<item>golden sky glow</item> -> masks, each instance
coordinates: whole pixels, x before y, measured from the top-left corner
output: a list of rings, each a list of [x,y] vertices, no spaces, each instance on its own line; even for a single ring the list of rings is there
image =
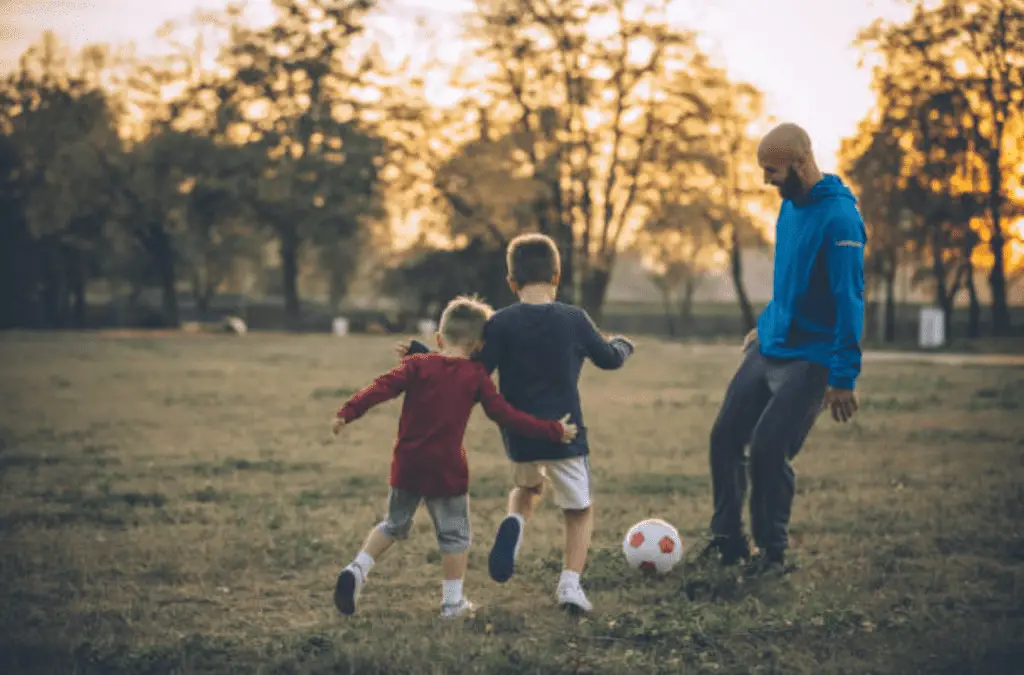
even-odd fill
[[[680,25],[700,29],[705,36],[704,47],[728,68],[733,78],[750,81],[766,93],[768,113],[781,120],[796,121],[807,128],[813,139],[821,167],[827,171],[835,170],[840,139],[855,132],[857,122],[870,110],[873,101],[868,70],[857,68],[858,53],[850,44],[859,28],[879,17],[902,19],[909,10],[897,0],[772,0],[675,0],[670,17]],[[136,43],[141,53],[155,43],[154,32],[165,20],[183,18],[196,8],[216,9],[225,6],[225,0],[177,0],[169,3],[150,0],[0,0],[4,15],[0,21],[0,69],[7,70],[14,66],[20,53],[45,30],[51,30],[74,48],[90,42]],[[463,56],[457,39],[459,13],[472,5],[468,0],[381,0],[381,11],[374,21],[374,33],[386,42],[386,53],[400,58],[400,52],[423,53],[426,41],[415,21],[418,15],[427,15],[444,39],[440,57],[454,64]],[[248,4],[253,19],[260,20],[270,16],[270,0],[251,0]],[[439,82],[431,93],[443,100],[445,92]]]

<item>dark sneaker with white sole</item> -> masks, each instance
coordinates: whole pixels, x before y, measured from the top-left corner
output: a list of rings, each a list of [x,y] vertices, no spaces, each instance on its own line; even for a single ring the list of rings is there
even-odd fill
[[[513,516],[507,516],[500,525],[494,543],[489,556],[489,572],[492,579],[497,582],[503,583],[509,580],[514,574],[515,561],[522,535],[522,527],[519,520]]]
[[[351,565],[342,570],[337,579],[333,597],[335,606],[342,615],[349,616],[355,614],[356,602],[363,583],[360,572]]]

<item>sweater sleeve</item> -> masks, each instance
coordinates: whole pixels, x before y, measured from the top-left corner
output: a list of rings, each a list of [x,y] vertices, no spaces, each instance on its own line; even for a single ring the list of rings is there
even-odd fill
[[[373,383],[354,395],[338,412],[337,416],[345,419],[346,423],[351,422],[361,417],[375,406],[399,396],[406,390],[412,374],[413,365],[409,359],[404,359],[400,365],[375,379]]]
[[[603,337],[590,316],[585,311],[581,310],[577,327],[578,334],[582,344],[584,352],[597,367],[606,370],[619,369],[633,352],[633,345],[623,337],[614,337],[608,340]]]
[[[478,398],[485,412],[490,419],[501,426],[509,429],[520,435],[557,442],[561,441],[563,432],[561,423],[555,420],[542,420],[515,408],[505,400],[497,390],[492,380],[485,370],[481,368],[480,372],[479,393]]]

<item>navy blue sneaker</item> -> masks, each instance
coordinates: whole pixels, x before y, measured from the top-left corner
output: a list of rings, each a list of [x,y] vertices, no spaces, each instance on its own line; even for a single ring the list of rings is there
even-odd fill
[[[494,544],[489,555],[489,572],[492,579],[497,582],[503,583],[509,580],[514,574],[515,558],[518,552],[522,534],[522,527],[518,518],[509,515],[503,520],[498,529]]]

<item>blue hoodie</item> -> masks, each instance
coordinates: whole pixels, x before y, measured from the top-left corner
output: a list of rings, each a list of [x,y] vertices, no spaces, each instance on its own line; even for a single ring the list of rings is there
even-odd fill
[[[836,175],[826,174],[807,194],[797,200],[784,200],[776,225],[776,242],[772,299],[759,318],[757,328],[761,353],[768,357],[806,360],[829,367],[829,386],[852,390],[861,367],[860,342],[863,328],[864,252],[866,232],[853,195]]]

